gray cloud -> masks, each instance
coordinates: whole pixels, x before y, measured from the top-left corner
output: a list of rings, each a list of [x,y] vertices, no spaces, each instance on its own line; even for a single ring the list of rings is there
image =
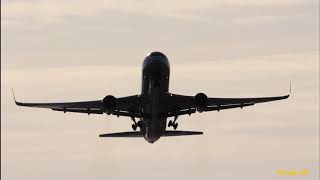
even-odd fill
[[[281,4],[276,3],[267,6],[255,5],[248,6],[219,4],[211,8],[187,8],[183,10],[183,15],[197,16],[201,20],[173,18],[162,13],[147,13],[137,10],[113,8],[97,8],[89,14],[62,13],[61,18],[64,20],[53,23],[42,24],[27,16],[13,15],[6,17],[6,11],[4,11],[3,48],[5,52],[2,56],[4,67],[18,67],[21,62],[28,61],[28,66],[52,66],[56,67],[80,65],[92,65],[129,64],[133,65],[142,60],[144,55],[153,50],[162,50],[171,56],[178,55],[177,62],[224,59],[275,54],[316,52],[319,46],[317,39],[319,30],[318,17],[312,1],[305,3]],[[10,21],[17,21],[17,25],[6,25],[7,17]],[[174,8],[173,12],[180,12]],[[192,50],[192,54],[185,54]],[[47,54],[51,54],[48,58]]]

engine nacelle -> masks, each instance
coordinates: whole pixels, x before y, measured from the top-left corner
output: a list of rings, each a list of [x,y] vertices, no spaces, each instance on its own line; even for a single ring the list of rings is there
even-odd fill
[[[198,93],[198,95],[197,93],[195,97],[194,95],[194,102],[196,110],[201,113],[202,112],[206,109],[204,108],[207,108],[207,104],[208,100],[207,96],[203,93]]]
[[[113,96],[111,95],[106,96],[103,100],[103,103],[104,111],[109,115],[113,112],[116,107],[117,103],[117,99]]]

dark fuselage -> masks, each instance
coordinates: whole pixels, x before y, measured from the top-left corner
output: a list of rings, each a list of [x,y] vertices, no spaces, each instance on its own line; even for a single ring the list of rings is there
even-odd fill
[[[159,139],[166,129],[166,123],[167,117],[163,115],[166,111],[167,106],[165,102],[163,97],[168,96],[169,85],[170,67],[169,62],[166,56],[159,52],[153,52],[145,58],[143,65],[142,80],[142,89],[141,96],[144,96],[145,102],[141,110],[143,114],[147,114],[149,115],[142,118],[143,125],[144,126],[140,127],[145,139],[150,143],[153,143]]]

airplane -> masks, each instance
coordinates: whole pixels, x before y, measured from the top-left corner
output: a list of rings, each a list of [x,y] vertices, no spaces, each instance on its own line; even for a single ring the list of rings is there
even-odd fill
[[[30,103],[18,102],[13,94],[16,105],[21,106],[44,108],[48,108],[57,111],[78,113],[97,114],[103,114],[130,117],[133,123],[132,126],[133,131],[104,134],[100,134],[99,137],[143,137],[149,143],[155,143],[160,137],[171,136],[200,135],[204,132],[192,131],[182,131],[176,130],[178,126],[177,120],[179,116],[186,115],[190,115],[197,112],[202,113],[202,112],[217,111],[235,108],[241,108],[254,105],[254,104],[286,99],[290,96],[291,90],[291,82],[290,85],[290,93],[283,96],[268,97],[248,98],[208,98],[206,94],[202,93],[198,93],[194,96],[181,95],[177,94],[173,94],[169,92],[170,63],[167,57],[163,53],[155,51],[147,55],[143,61],[142,76],[142,85],[141,94],[115,98],[113,95],[106,95],[102,100],[75,102],[49,103]],[[171,119],[167,124],[167,119],[173,117],[173,122]],[[173,127],[174,130],[167,130],[167,128]]]

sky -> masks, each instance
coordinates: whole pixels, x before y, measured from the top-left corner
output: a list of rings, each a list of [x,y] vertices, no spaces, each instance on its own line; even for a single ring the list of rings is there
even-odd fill
[[[310,175],[293,178],[298,179],[319,179],[319,0],[260,0],[174,1],[95,1],[3,0],[1,4],[1,179],[129,179],[220,179],[224,180],[239,179],[290,179],[294,177],[277,175],[277,170],[309,170]],[[204,136],[162,138],[152,145],[142,139],[113,139],[99,138],[98,134],[131,130],[130,118],[101,115],[92,115],[56,112],[44,109],[16,107],[10,89],[14,88],[17,100],[28,102],[48,102],[98,100],[110,94],[119,97],[140,93],[142,60],[151,51],[161,51],[167,55],[171,66],[170,89],[172,93],[192,95],[202,91],[211,97],[251,97],[283,95],[289,93],[289,81],[293,82],[290,99],[262,104],[245,108],[181,116],[178,120],[180,130],[204,131]]]

